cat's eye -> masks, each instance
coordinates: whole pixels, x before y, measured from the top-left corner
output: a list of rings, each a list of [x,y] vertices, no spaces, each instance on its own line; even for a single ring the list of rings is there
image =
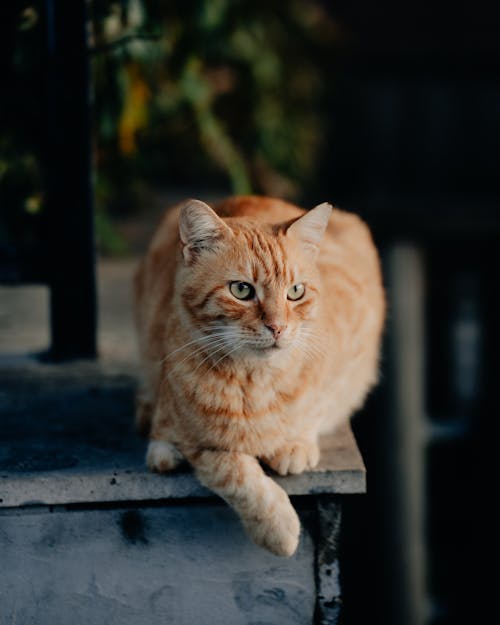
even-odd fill
[[[250,283],[236,281],[229,284],[229,288],[233,296],[241,300],[249,300],[253,298],[255,294],[255,289]]]
[[[298,300],[302,298],[305,292],[305,288],[304,284],[300,283],[294,285],[289,289],[287,293],[287,297],[288,299],[293,301]]]

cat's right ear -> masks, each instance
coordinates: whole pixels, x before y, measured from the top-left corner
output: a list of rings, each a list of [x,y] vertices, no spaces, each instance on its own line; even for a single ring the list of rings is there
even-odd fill
[[[218,241],[222,238],[232,234],[231,230],[223,220],[206,204],[199,200],[188,200],[181,210],[179,217],[179,231],[184,259],[188,263],[193,262],[202,250],[212,251],[216,246]]]
[[[331,204],[324,202],[309,211],[289,225],[286,231],[296,237],[302,244],[305,251],[316,257],[330,217],[333,209]]]

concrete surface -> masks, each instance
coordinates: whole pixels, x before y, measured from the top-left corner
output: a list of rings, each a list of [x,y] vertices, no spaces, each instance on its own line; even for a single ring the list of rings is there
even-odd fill
[[[21,514],[8,511],[0,512],[0,537],[2,568],[0,576],[0,620],[1,624],[93,625],[308,625],[312,623],[316,597],[314,574],[314,548],[306,517],[302,514],[303,529],[298,550],[292,559],[280,558],[256,547],[248,541],[235,514],[228,507],[210,505],[203,507],[179,507],[109,510],[37,511]]]

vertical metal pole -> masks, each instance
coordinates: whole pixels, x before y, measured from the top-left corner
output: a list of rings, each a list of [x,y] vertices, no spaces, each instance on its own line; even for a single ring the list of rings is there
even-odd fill
[[[48,107],[47,164],[47,248],[50,275],[51,311],[51,357],[56,360],[96,356],[96,297],[95,258],[92,186],[89,59],[88,60],[86,0],[46,0],[48,59],[47,103]]]
[[[384,523],[387,533],[385,538],[387,581],[391,602],[391,614],[387,615],[386,622],[392,625],[424,625],[427,621],[428,602],[426,572],[425,509],[425,391],[424,368],[425,357],[424,294],[424,265],[422,252],[410,243],[393,246],[388,257],[387,270],[389,289],[389,307],[391,318],[391,331],[389,345],[388,387],[391,398],[391,415],[385,433],[386,446],[385,461],[385,483],[388,492]]]

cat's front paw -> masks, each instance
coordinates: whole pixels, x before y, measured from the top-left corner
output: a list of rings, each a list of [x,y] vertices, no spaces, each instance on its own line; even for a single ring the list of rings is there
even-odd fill
[[[318,446],[316,442],[308,441],[296,441],[287,443],[276,451],[272,456],[263,458],[263,461],[277,473],[283,476],[289,474],[298,474],[313,468],[318,464],[320,454]]]
[[[266,496],[266,503],[260,512],[251,516],[243,521],[247,531],[254,542],[278,556],[289,557],[294,554],[298,546],[301,526],[298,516],[285,492],[273,481],[269,480]]]
[[[162,473],[171,471],[177,467],[183,460],[182,454],[170,443],[163,441],[150,441],[147,452],[146,459],[146,463],[151,471]]]

